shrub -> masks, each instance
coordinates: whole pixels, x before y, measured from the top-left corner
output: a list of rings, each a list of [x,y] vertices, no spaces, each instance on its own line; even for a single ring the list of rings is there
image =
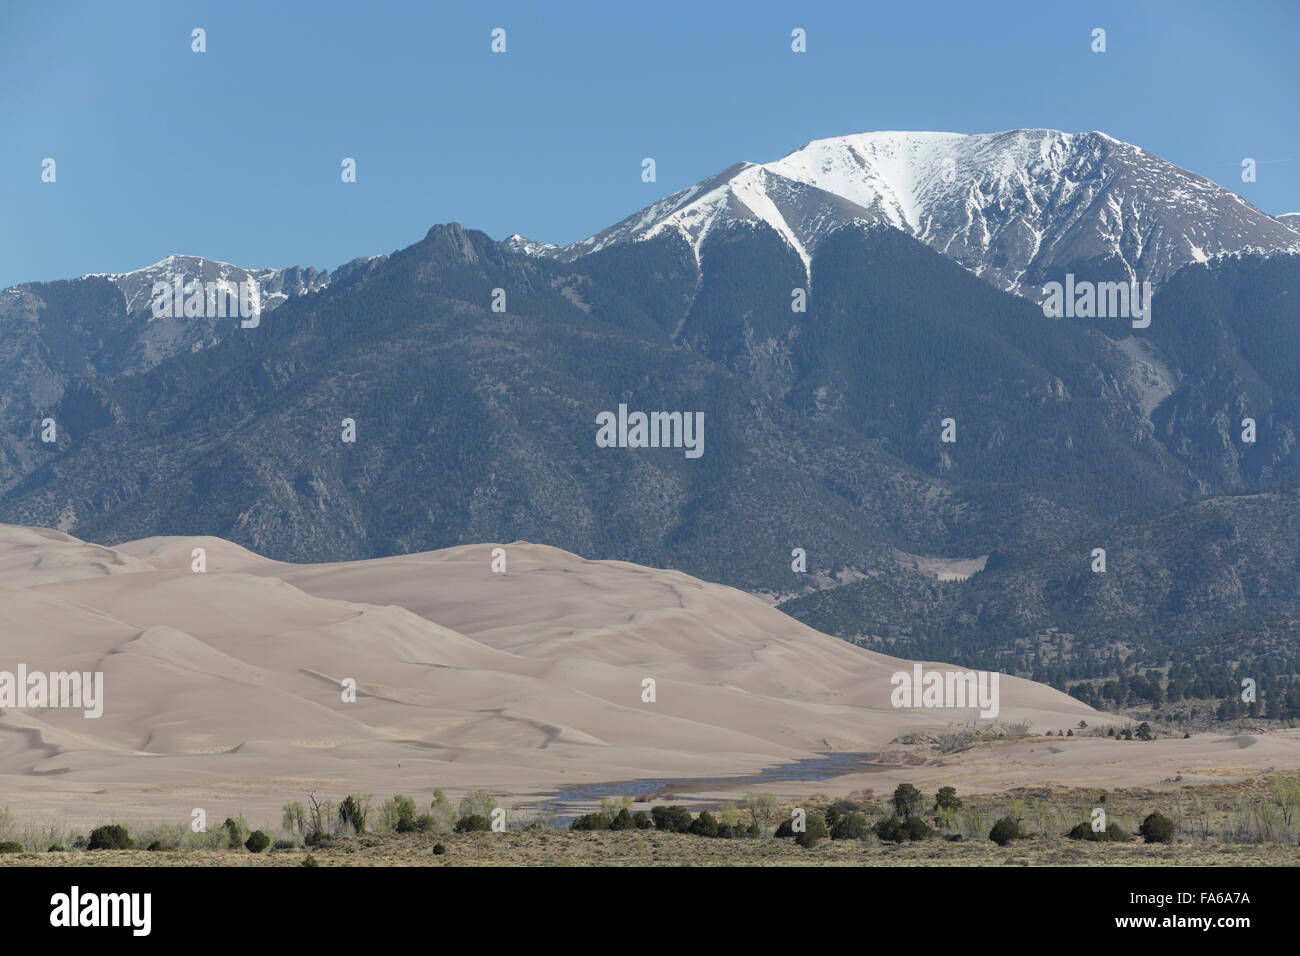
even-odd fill
[[[873,829],[879,839],[886,842],[901,843],[905,841],[917,841],[927,839],[936,832],[921,817],[911,816],[901,820],[897,817],[893,817],[877,822]]]
[[[790,838],[794,836],[793,824],[792,820],[787,819],[778,826],[774,833],[774,838]]]
[[[432,851],[434,855],[442,855],[446,853],[446,849],[445,845],[439,842],[435,844]]]
[[[249,830],[242,817],[238,819],[226,818],[221,827],[225,834],[227,848],[234,849],[241,848],[249,837]]]
[[[477,814],[473,814],[462,817],[456,824],[455,829],[456,833],[486,832],[491,830],[491,825],[489,820],[484,816]]]
[[[634,824],[637,829],[649,829],[654,828],[655,824],[650,815],[645,811],[636,811],[633,815]]]
[[[496,798],[485,790],[479,789],[466,796],[460,801],[459,810],[459,816],[462,820],[467,817],[479,816],[490,820],[493,811],[497,808]]]
[[[928,825],[925,820],[918,816],[910,816],[903,822],[902,828],[910,841],[918,841],[927,839],[934,834],[933,828]]]
[[[887,842],[900,843],[909,837],[902,830],[901,822],[894,816],[877,822],[873,828],[879,840]]]
[[[166,850],[163,843],[159,840],[154,840],[145,848],[150,852],[158,852]]]
[[[946,786],[939,789],[936,795],[935,807],[936,811],[942,810],[955,812],[963,808],[963,801],[957,796],[955,788],[951,786]]]
[[[720,804],[718,814],[718,820],[720,827],[735,828],[740,824],[740,811],[735,801],[727,801]]]
[[[245,843],[245,848],[252,853],[257,854],[263,852],[271,843],[270,837],[263,831],[259,829],[250,834],[249,838]]]
[[[1015,839],[1023,839],[1025,835],[1016,821],[1010,817],[1004,817],[996,822],[989,833],[989,839],[1003,847]]]
[[[1083,822],[1073,827],[1066,835],[1069,839],[1078,840],[1085,840],[1097,842],[1103,835],[1093,830],[1089,823]]]
[[[631,814],[628,809],[625,807],[618,811],[614,818],[608,825],[608,830],[630,830],[636,828]]]
[[[282,828],[296,834],[305,841],[308,831],[307,815],[304,806],[298,802],[284,804],[283,809]]]
[[[633,800],[629,794],[618,798],[601,798],[601,814],[605,817],[606,826],[609,827],[622,811],[629,811]]]
[[[833,832],[835,826],[841,817],[841,813],[837,807],[833,805],[824,812],[824,821],[827,827]]]
[[[382,820],[381,825],[387,832],[406,833],[415,832],[417,828],[417,812],[414,800],[410,797],[399,793],[381,805],[380,812]],[[340,807],[340,819],[344,818]],[[364,824],[364,813],[361,818]]]
[[[22,842],[10,841],[0,842],[0,854],[9,854],[22,852],[24,848]]]
[[[305,867],[318,867],[319,863],[312,854],[308,853],[301,865]]]
[[[111,849],[132,849],[134,844],[125,827],[117,824],[99,826],[91,832],[87,846],[88,850]]]
[[[1146,817],[1139,828],[1139,832],[1146,843],[1171,843],[1174,835],[1174,824],[1170,819],[1159,813],[1153,813]]]
[[[1077,824],[1066,834],[1069,838],[1077,840],[1086,840],[1092,842],[1130,842],[1133,836],[1113,821],[1102,831],[1095,831],[1088,822]]]
[[[430,806],[430,811],[429,815],[432,819],[432,831],[439,833],[451,833],[458,818],[456,811],[441,789],[435,789],[434,798]]]
[[[833,840],[852,839],[864,839],[871,831],[871,826],[864,814],[856,813],[850,813],[840,816],[830,830],[830,836]]]
[[[795,842],[806,849],[810,849],[821,839],[825,838],[828,834],[826,826],[821,817],[814,814],[806,816],[806,829],[795,836]]]
[[[591,813],[577,817],[572,821],[570,829],[574,831],[591,831],[602,830],[606,829],[603,814],[599,813]]]
[[[716,819],[707,811],[702,811],[699,815],[692,823],[688,831],[696,836],[711,837],[718,837],[718,825]]]
[[[674,805],[672,806],[655,806],[651,811],[652,820],[656,828],[669,832],[685,833],[689,831],[693,821],[690,813],[683,807]]]
[[[895,815],[901,818],[905,818],[918,815],[923,812],[924,798],[918,789],[911,784],[905,783],[898,785],[891,800]]]
[[[360,834],[365,831],[367,817],[370,809],[371,795],[358,796],[350,793],[338,807],[338,818],[340,822],[350,825],[354,833]],[[411,807],[411,815],[414,816],[414,805],[412,800]]]

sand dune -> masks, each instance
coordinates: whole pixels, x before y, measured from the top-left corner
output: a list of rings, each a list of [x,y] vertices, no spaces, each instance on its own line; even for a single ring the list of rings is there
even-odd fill
[[[280,805],[313,789],[380,794],[483,787],[521,797],[578,784],[648,778],[733,776],[827,752],[882,753],[900,735],[978,719],[975,710],[894,709],[889,676],[912,665],[813,631],[749,595],[674,572],[579,557],[556,549],[519,542],[506,545],[508,573],[491,572],[492,543],[380,560],[304,566],[275,563],[217,538],[153,538],[107,549],[41,529],[0,527],[0,670],[103,672],[104,715],[92,720],[76,709],[10,708],[0,715],[0,806],[74,820],[187,817],[192,807],[275,818]],[[942,773],[993,788],[1005,779],[1140,778],[1175,767],[1269,765],[1295,757],[1299,743],[1279,736],[1254,749],[1207,739],[1143,753],[1086,740],[1053,749],[1024,745],[943,759]],[[1107,718],[1049,687],[1002,676],[998,720],[1054,729]],[[940,770],[911,760],[884,772],[921,779]],[[190,570],[194,547],[206,549],[207,572]],[[644,679],[655,681],[655,701],[642,700]],[[356,682],[356,701],[343,700],[343,681]]]

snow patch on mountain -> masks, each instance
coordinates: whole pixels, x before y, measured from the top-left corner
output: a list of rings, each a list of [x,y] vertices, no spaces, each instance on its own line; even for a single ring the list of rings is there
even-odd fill
[[[596,235],[550,253],[566,262],[614,245],[674,233],[686,238],[697,255],[712,230],[740,221],[769,225],[799,256],[808,271],[819,242],[836,229],[852,223],[878,223],[906,232],[1001,288],[1038,298],[1043,284],[1080,262],[1107,259],[1117,263],[1131,280],[1159,284],[1184,265],[1238,252],[1300,252],[1295,225],[1270,217],[1228,190],[1104,133],[1035,129],[986,134],[931,132],[873,132],[813,141],[779,160],[762,165],[739,163],[703,182],[668,196]]]
[[[123,293],[128,314],[136,314],[148,309],[151,303],[154,283],[161,282],[171,285],[179,278],[183,285],[192,281],[240,283],[246,281],[252,282],[254,301],[260,303],[260,311],[270,311],[292,297],[318,291],[330,285],[330,274],[326,271],[296,268],[248,270],[232,264],[202,257],[173,254],[151,265],[130,272],[90,274],[82,278],[102,278],[114,283]]]

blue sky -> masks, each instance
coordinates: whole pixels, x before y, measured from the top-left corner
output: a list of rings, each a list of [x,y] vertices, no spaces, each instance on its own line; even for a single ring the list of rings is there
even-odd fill
[[[247,266],[335,266],[357,256],[388,252],[419,240],[433,223],[455,220],[500,239],[514,232],[559,244],[583,238],[658,198],[742,160],[768,162],[815,138],[881,129],[983,132],[1020,127],[1102,130],[1234,189],[1268,213],[1300,211],[1299,2],[1226,2],[1015,3],[689,2],[357,3],[71,3],[0,1],[0,285],[138,268],[174,253],[202,255]],[[1258,160],[1258,182],[1241,183],[1240,163],[1248,155]],[[507,53],[489,52],[492,28],[507,29]],[[790,52],[790,30],[807,30],[808,53]],[[357,183],[340,182],[342,157],[357,159]],[[1107,29],[1107,53],[1089,51],[1092,28]],[[207,30],[207,53],[190,52],[192,28]],[[659,181],[642,183],[640,161],[655,157]],[[57,182],[41,183],[43,158],[57,160]]]

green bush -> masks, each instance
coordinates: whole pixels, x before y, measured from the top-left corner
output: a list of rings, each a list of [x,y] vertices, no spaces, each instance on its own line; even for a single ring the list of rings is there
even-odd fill
[[[1066,835],[1069,839],[1096,842],[1105,839],[1104,834],[1093,830],[1089,823],[1083,822],[1073,827]]]
[[[821,839],[827,837],[828,831],[823,818],[815,814],[811,814],[806,817],[806,829],[795,836],[795,843],[806,849],[810,849]]]
[[[165,847],[160,840],[154,840],[145,848],[150,852],[157,852],[164,851]]]
[[[918,789],[911,784],[904,783],[898,785],[891,800],[895,815],[902,819],[918,815],[924,811],[924,798]]]
[[[367,818],[370,808],[370,795],[361,796],[349,794],[339,806],[338,811],[338,818],[341,823],[349,824],[355,833],[359,834],[365,831]],[[411,805],[411,816],[414,817],[414,804],[412,800]]]
[[[716,819],[707,811],[702,811],[699,815],[692,823],[688,831],[696,836],[711,837],[718,837],[718,825]]]
[[[569,828],[574,831],[593,831],[606,829],[604,818],[603,814],[598,812],[584,815],[574,819]]]
[[[655,825],[650,815],[645,811],[636,811],[633,815],[634,824],[637,829],[652,829]]]
[[[112,849],[133,849],[134,843],[125,827],[117,824],[110,824],[101,826],[92,830],[87,845],[87,850]]]
[[[408,833],[417,831],[417,810],[414,800],[410,797],[399,793],[382,804],[380,810],[383,828],[390,831],[400,833]],[[342,811],[340,807],[340,816],[342,819]],[[362,818],[364,823],[364,812]]]
[[[830,830],[830,835],[833,840],[852,839],[863,839],[871,832],[872,828],[866,817],[859,813],[849,813],[840,816]]]
[[[439,842],[435,844],[432,851],[434,855],[442,855],[446,853],[446,849],[445,845]]]
[[[635,829],[636,824],[627,808],[622,808],[618,812],[608,826],[608,830],[628,830]]]
[[[486,819],[490,819],[493,810],[497,808],[496,797],[484,790],[480,789],[463,797],[459,805],[459,816],[462,820],[467,817],[480,816]]]
[[[664,831],[682,833],[689,832],[693,822],[691,815],[684,807],[674,805],[672,806],[657,806],[651,809],[652,820],[656,828]]]
[[[245,848],[252,853],[257,854],[263,852],[271,843],[270,837],[263,831],[259,829],[250,834],[249,838],[245,843]]]
[[[940,810],[955,811],[962,809],[963,805],[963,801],[957,797],[955,788],[951,786],[946,786],[939,789],[936,795],[936,799],[935,806],[936,812]]]
[[[491,830],[491,825],[487,817],[477,814],[472,814],[462,817],[456,824],[455,829],[456,833],[486,832]]]
[[[1088,822],[1077,824],[1066,835],[1071,839],[1095,842],[1130,842],[1133,836],[1114,822],[1109,823],[1104,831],[1095,831]]]
[[[0,854],[9,854],[18,853],[23,851],[23,845],[21,842],[9,841],[0,842]]]
[[[1174,834],[1174,825],[1172,820],[1159,813],[1153,813],[1144,819],[1139,829],[1140,834],[1146,843],[1172,843]]]
[[[918,816],[910,816],[903,822],[902,828],[910,841],[919,841],[927,839],[933,835],[935,831],[924,819]]]
[[[901,843],[907,841],[916,841],[928,839],[935,831],[927,824],[925,820],[917,816],[911,816],[901,820],[897,817],[893,817],[877,822],[873,829],[879,839],[886,842]]]
[[[996,822],[990,831],[989,839],[1003,847],[1015,839],[1023,839],[1025,835],[1018,822],[1010,817],[1004,817]]]
[[[249,830],[242,817],[238,819],[228,818],[223,822],[221,829],[225,831],[227,847],[233,849],[241,848],[247,840],[249,835]]]
[[[1112,842],[1130,842],[1133,838],[1132,834],[1126,831],[1116,823],[1112,822],[1106,828],[1107,839]]]
[[[301,865],[305,867],[318,867],[319,863],[312,854],[308,853]]]

